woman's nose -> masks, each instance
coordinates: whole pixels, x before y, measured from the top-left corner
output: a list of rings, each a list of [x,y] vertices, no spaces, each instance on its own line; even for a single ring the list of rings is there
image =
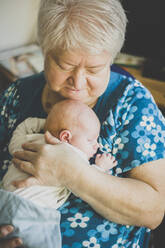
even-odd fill
[[[84,88],[86,84],[86,80],[85,71],[84,73],[83,69],[76,69],[73,73],[72,75],[73,85],[75,89],[80,90],[84,89]]]

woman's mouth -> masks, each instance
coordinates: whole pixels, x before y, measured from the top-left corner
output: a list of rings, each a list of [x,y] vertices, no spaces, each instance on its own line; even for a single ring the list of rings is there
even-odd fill
[[[74,93],[78,93],[84,91],[82,90],[81,90],[73,88],[66,88],[67,90]]]

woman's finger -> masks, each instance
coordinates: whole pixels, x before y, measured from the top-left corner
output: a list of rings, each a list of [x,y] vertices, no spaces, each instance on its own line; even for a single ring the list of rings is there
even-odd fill
[[[23,149],[28,151],[31,152],[29,151],[33,152],[36,152],[40,150],[43,145],[41,144],[40,144],[33,142],[29,142],[25,143],[22,145]]]
[[[4,226],[0,226],[0,238],[4,237],[11,233],[14,229],[13,226],[9,225],[2,225]]]
[[[17,188],[21,188],[28,187],[35,185],[40,185],[40,182],[34,177],[29,177],[29,178],[22,180],[17,181],[13,181],[12,184],[13,185]]]
[[[29,174],[34,176],[35,174],[35,169],[32,163],[25,161],[23,161],[14,157],[12,160],[13,164],[14,162],[15,167]]]
[[[5,240],[0,240],[0,248],[15,248],[19,246],[19,247],[22,246],[23,242],[22,243],[21,239],[17,238],[11,238],[13,239]],[[0,226],[0,238],[3,238],[10,234],[14,229],[14,227],[10,225],[2,225],[4,226]]]
[[[19,159],[24,160],[22,161],[27,161],[31,162],[35,160],[36,156],[36,153],[34,152],[24,150],[22,151],[17,151],[13,153],[13,157]]]
[[[13,239],[5,240],[1,240],[0,243],[0,248],[14,248],[21,247],[23,243],[21,240],[22,239],[16,238],[11,238]]]
[[[60,143],[61,143],[59,139],[58,139],[52,135],[51,134],[49,131],[46,131],[45,134],[45,139],[46,143],[54,145]]]

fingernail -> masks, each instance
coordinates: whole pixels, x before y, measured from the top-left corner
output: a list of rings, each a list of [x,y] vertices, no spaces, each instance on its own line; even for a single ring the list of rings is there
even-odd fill
[[[18,167],[15,159],[13,158],[11,161],[17,169],[17,167]]]
[[[13,226],[9,226],[11,225],[7,226],[6,227],[6,228],[8,232],[9,233],[10,233],[14,230]]]
[[[19,246],[23,244],[22,240],[18,239],[15,240],[15,245]]]
[[[13,181],[11,184],[16,187],[16,181]]]
[[[1,231],[1,235],[5,237],[6,236],[12,232],[13,230],[11,226],[6,226],[2,228]]]

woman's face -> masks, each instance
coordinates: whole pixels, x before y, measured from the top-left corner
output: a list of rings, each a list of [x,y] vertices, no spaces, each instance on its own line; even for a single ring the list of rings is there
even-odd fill
[[[45,59],[45,74],[48,86],[54,92],[58,93],[62,97],[69,99],[82,101],[84,103],[90,105],[94,105],[97,99],[105,90],[109,81],[110,73],[110,65],[111,59],[110,55],[106,52],[102,52],[101,54],[97,55],[88,55],[87,53],[74,51],[64,52],[59,55],[48,54]]]

